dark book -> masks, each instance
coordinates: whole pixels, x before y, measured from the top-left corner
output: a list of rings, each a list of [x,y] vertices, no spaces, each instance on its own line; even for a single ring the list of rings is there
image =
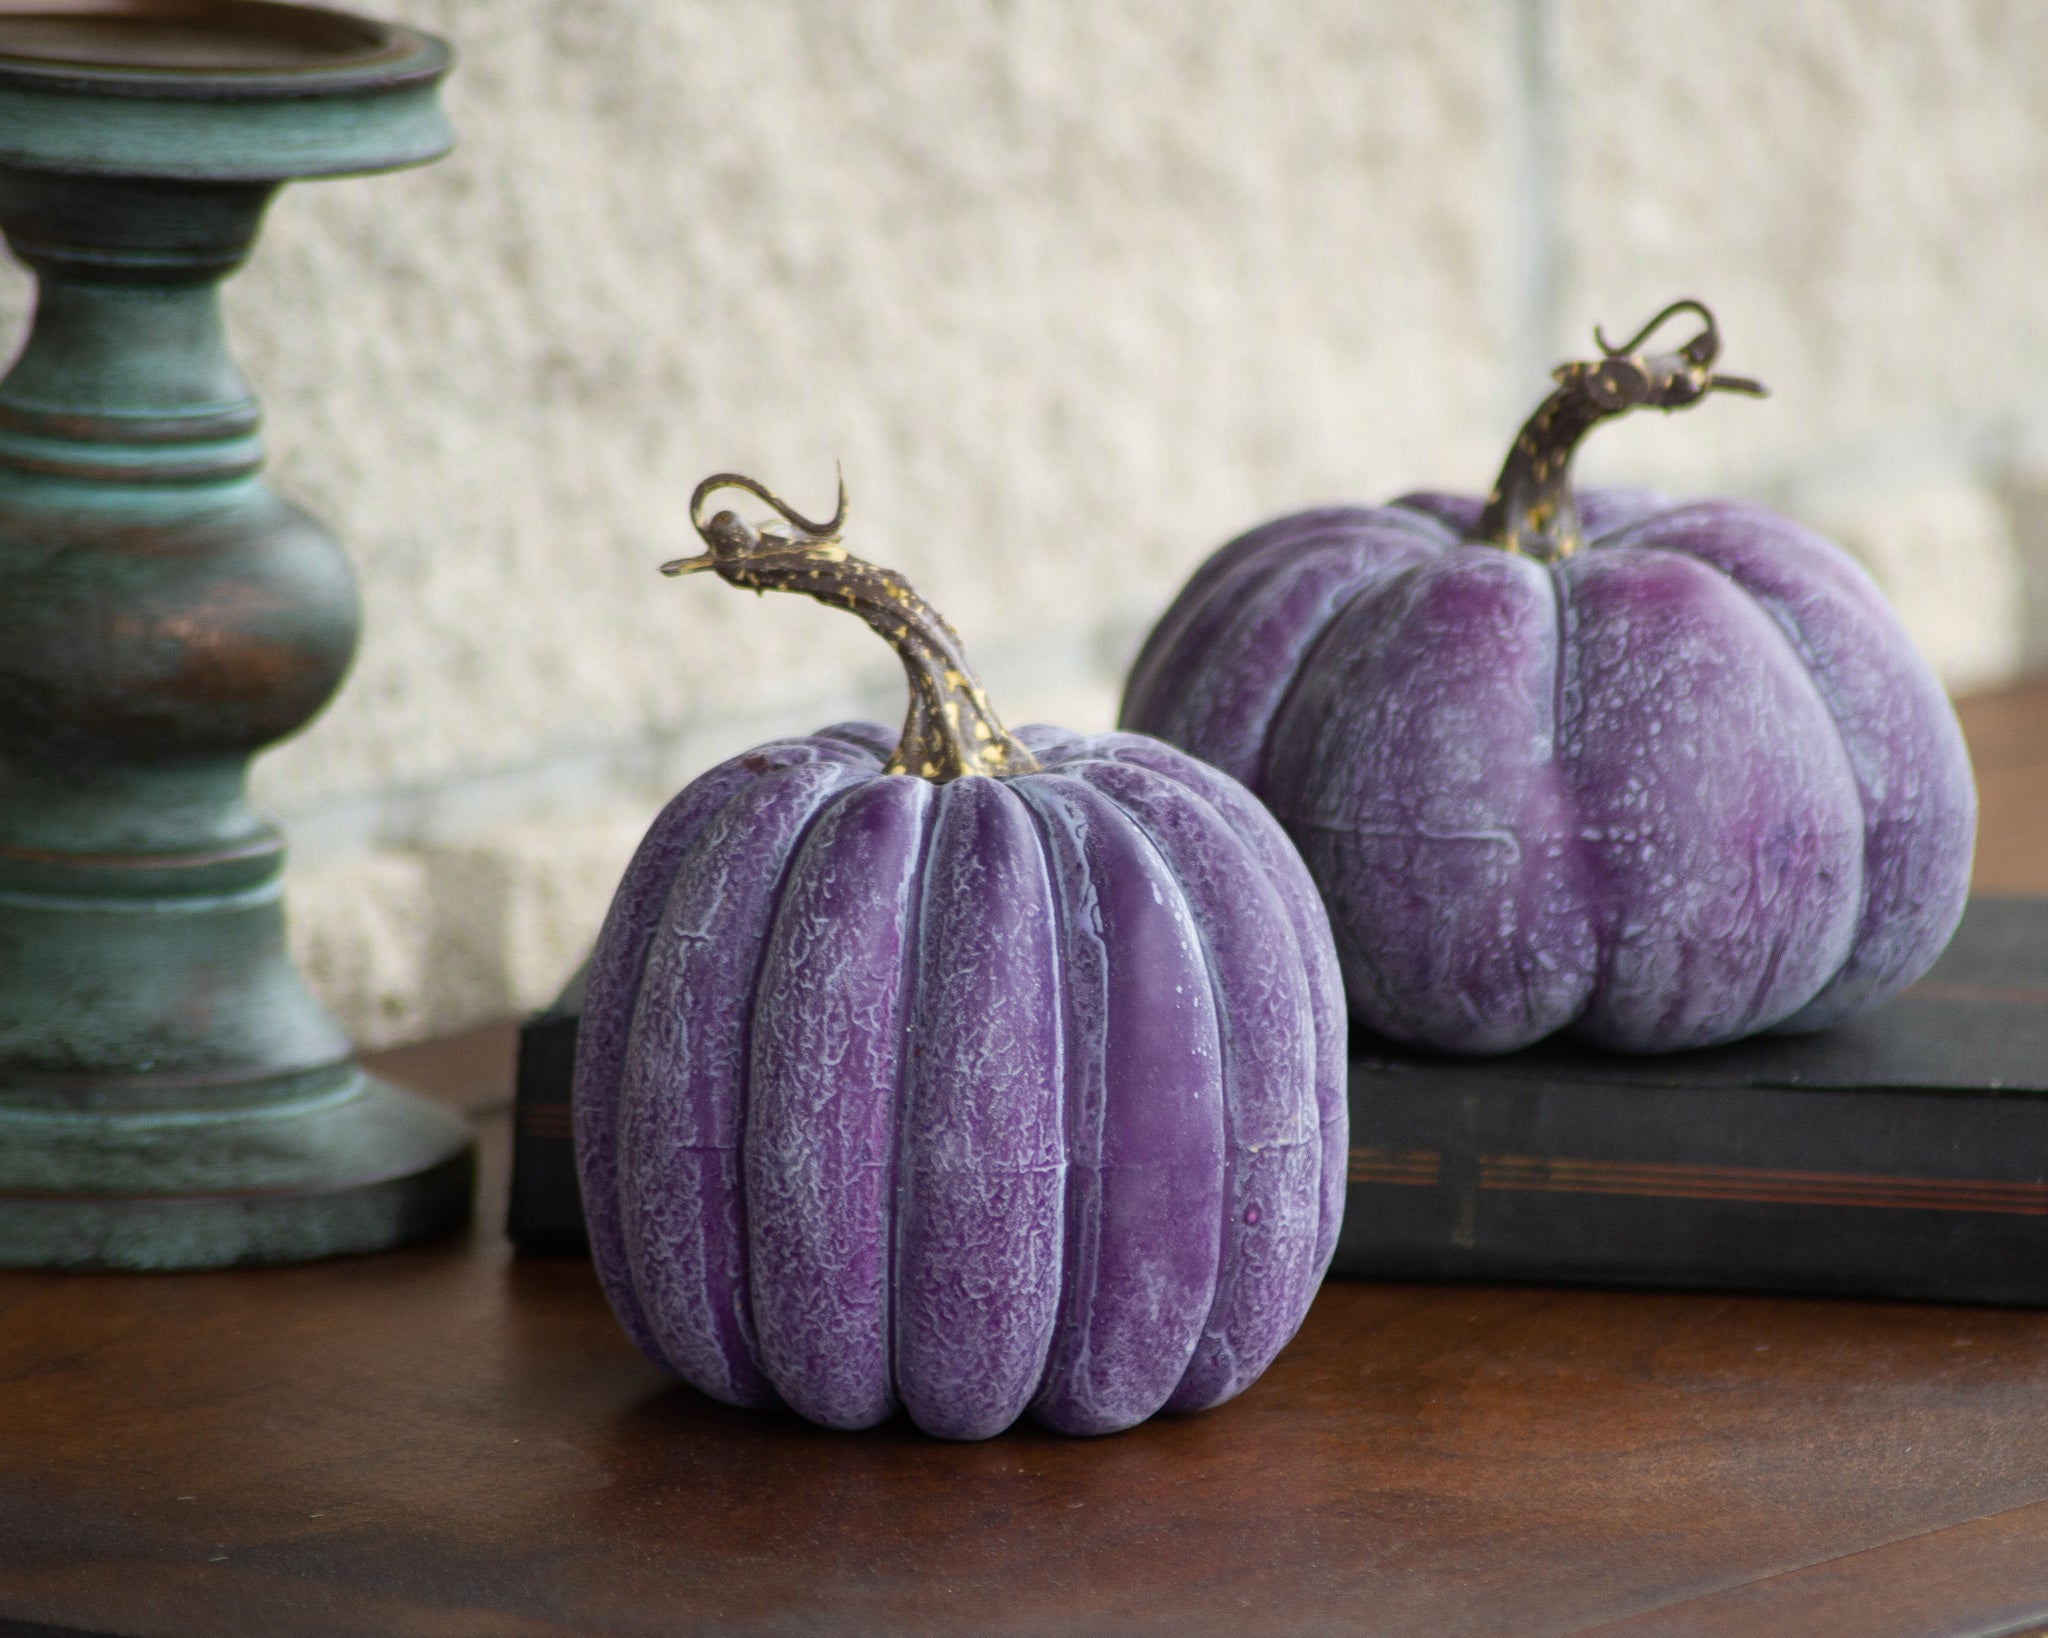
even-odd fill
[[[527,1019],[520,1028],[516,1066],[512,1172],[506,1231],[517,1252],[530,1255],[589,1253],[574,1155],[571,1092],[577,1031],[585,974],[580,970],[551,1008]]]
[[[1975,899],[1942,960],[1913,988],[1864,1018],[1820,1035],[1762,1038],[1665,1058],[1620,1056],[1554,1042],[1496,1059],[1461,1059],[1410,1052],[1370,1038],[1355,1039],[1350,1088],[1352,1129],[1346,1219],[1332,1272],[1340,1275],[1700,1286],[2048,1305],[2048,901]],[[575,997],[523,1031],[511,1234],[522,1250],[570,1250],[582,1245],[567,1113]]]
[[[1492,1060],[1454,1060],[1368,1044],[1352,1061],[1350,1187],[1334,1272],[1350,1275],[1706,1286],[2048,1305],[2048,901],[1975,899],[1943,957],[1916,986],[1864,1017],[1815,1036],[1764,1037],[1671,1057],[1624,1057],[1553,1042]]]

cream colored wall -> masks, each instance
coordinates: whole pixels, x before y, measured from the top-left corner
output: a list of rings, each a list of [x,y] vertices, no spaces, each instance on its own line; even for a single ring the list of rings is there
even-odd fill
[[[1878,575],[1939,671],[1959,691],[1994,684],[2048,655],[2048,609],[2037,581],[2048,558],[2018,548],[2039,533],[2048,363],[2048,8],[2025,0],[1832,0],[1582,3],[1549,10],[1556,77],[1558,317],[1571,329],[1598,315],[1646,312],[1669,290],[1710,292],[1730,333],[1730,365],[1768,378],[1775,398],[1678,420],[1616,426],[1583,463],[1589,477],[1644,471],[1679,489],[1733,489],[1772,499],[1846,541]]]
[[[2034,294],[2048,236],[2048,7],[1943,0],[1319,0],[936,4],[926,0],[400,0],[394,10],[453,39],[462,59],[447,96],[464,145],[428,171],[289,189],[229,307],[239,353],[266,399],[275,480],[334,524],[361,566],[368,625],[356,673],[332,710],[259,767],[258,797],[292,832],[294,938],[322,990],[366,1042],[398,1040],[544,1000],[590,938],[617,870],[652,805],[712,759],[780,731],[901,708],[893,666],[865,630],[818,606],[657,579],[653,565],[691,545],[682,507],[699,475],[738,467],[822,508],[841,458],[854,496],[856,548],[900,565],[965,634],[1006,717],[1107,725],[1122,662],[1179,580],[1224,535],[1275,510],[1432,484],[1482,489],[1550,361],[1686,292],[1717,303],[1733,369],[1768,377],[1778,395],[1613,429],[1585,460],[1588,475],[1759,494],[1834,526],[1889,584],[1937,665],[1961,687],[2009,677],[2048,633],[2028,603],[2048,507],[2048,301]]]

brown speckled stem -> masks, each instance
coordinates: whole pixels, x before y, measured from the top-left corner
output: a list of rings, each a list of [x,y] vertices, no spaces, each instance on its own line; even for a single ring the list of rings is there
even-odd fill
[[[808,521],[754,480],[730,473],[705,478],[692,497],[691,518],[708,547],[706,555],[665,563],[661,572],[674,576],[708,569],[732,585],[761,592],[772,589],[803,594],[858,615],[895,648],[909,683],[909,704],[902,735],[884,771],[942,783],[969,774],[1004,776],[1034,771],[1040,766],[1029,750],[1003,728],[967,660],[958,634],[899,574],[848,553],[838,539],[847,511],[843,479],[835,516],[821,524]],[[739,488],[769,503],[787,524],[757,528],[727,509],[703,520],[702,502],[722,488]]]
[[[1712,312],[1698,300],[1682,299],[1667,306],[1626,343],[1611,347],[1597,328],[1594,339],[1604,355],[1600,361],[1565,362],[1552,373],[1559,385],[1521,428],[1471,538],[1547,562],[1569,556],[1583,543],[1570,481],[1571,464],[1578,445],[1595,425],[1643,406],[1667,411],[1690,406],[1715,390],[1765,397],[1768,390],[1756,381],[1712,372],[1721,342]],[[1686,311],[1698,315],[1705,327],[1676,352],[1648,356],[1636,350],[1670,319]]]

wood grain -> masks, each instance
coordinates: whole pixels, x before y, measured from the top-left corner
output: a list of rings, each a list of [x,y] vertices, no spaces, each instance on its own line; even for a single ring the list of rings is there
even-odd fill
[[[2048,1314],[2004,1310],[1560,1290],[1333,1284],[1268,1377],[1227,1408],[1091,1442],[1021,1430],[981,1445],[942,1445],[898,1424],[857,1436],[717,1406],[664,1381],[629,1349],[577,1260],[515,1262],[482,1231],[466,1242],[294,1270],[152,1278],[0,1276],[0,1615],[108,1633],[501,1634],[690,1630],[1572,1633],[1633,1619],[1647,1632],[1810,1633],[1813,1602],[1856,1596],[1882,1612],[1916,1588],[1946,1623],[1881,1630],[1977,1632],[2048,1609]],[[503,1116],[487,1132],[501,1199]]]
[[[512,1260],[501,1239],[511,1036],[502,1026],[378,1061],[481,1115],[486,1165],[479,1224],[466,1239],[306,1268],[166,1277],[0,1274],[0,1621],[139,1638],[218,1633],[509,1638],[688,1632],[1582,1634],[1900,1638],[2035,1631],[2048,1623],[2048,1313],[1830,1300],[1333,1283],[1269,1374],[1232,1405],[1089,1442],[1023,1428],[981,1445],[944,1445],[897,1423],[857,1436],[718,1406],[663,1380],[622,1338],[580,1260]],[[2048,891],[2048,860],[2019,846],[2014,800],[1987,783],[1985,859]],[[2037,767],[2048,794],[2048,690],[1993,722],[2007,767]]]

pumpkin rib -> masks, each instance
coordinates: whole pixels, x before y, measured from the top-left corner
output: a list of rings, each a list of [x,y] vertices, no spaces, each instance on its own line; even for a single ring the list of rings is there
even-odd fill
[[[1320,1111],[1315,1108],[1314,1008],[1290,919],[1247,846],[1200,795],[1140,763],[1091,759],[1074,766],[1074,775],[1112,800],[1153,844],[1186,897],[1201,944],[1217,1013],[1222,1066],[1225,1147],[1216,1286],[1196,1349],[1165,1407],[1176,1412],[1208,1408],[1232,1397],[1260,1373],[1292,1334],[1308,1304],[1321,1207]]]
[[[1171,644],[1162,644],[1149,660],[1141,654],[1142,671],[1135,671],[1127,695],[1146,710],[1165,708],[1164,700],[1169,697],[1173,661],[1191,646],[1203,653],[1206,647],[1195,640],[1206,636],[1210,628],[1227,622],[1234,603],[1231,594],[1260,580],[1270,565],[1264,560],[1283,555],[1283,546],[1293,544],[1277,540],[1260,542],[1258,551],[1245,554],[1204,592],[1175,602],[1186,630]]]
[[[1614,485],[1589,488],[1578,492],[1577,503],[1589,546],[1620,543],[1619,537],[1639,523],[1676,509],[1679,505],[1661,491],[1641,486]]]
[[[1126,698],[1150,697],[1150,672],[1162,655],[1185,646],[1185,626],[1212,597],[1212,593],[1223,578],[1234,573],[1241,564],[1301,539],[1346,527],[1372,508],[1338,505],[1294,514],[1248,529],[1224,544],[1199,565],[1141,645],[1128,674]]]
[[[878,777],[855,785],[820,814],[798,850],[769,933],[750,1036],[751,1070],[745,1135],[750,1284],[764,1371],[786,1403],[811,1420],[838,1427],[871,1426],[894,1411],[888,1282],[893,1225],[894,1163],[908,1012],[905,972],[935,786],[921,779]]]
[[[1258,719],[1232,737],[1251,741],[1244,753],[1213,764],[1255,792],[1266,787],[1266,750],[1274,722],[1306,660],[1341,611],[1382,582],[1437,560],[1443,548],[1389,532],[1389,536],[1371,534],[1350,545],[1351,565],[1330,565],[1338,571],[1328,587],[1275,633],[1256,628],[1305,589],[1300,584],[1318,564],[1305,550],[1290,563],[1277,563],[1267,572],[1263,598],[1247,597],[1230,631],[1216,643],[1222,663],[1202,666],[1202,676],[1217,676],[1221,694],[1248,692],[1243,681],[1226,676],[1230,642],[1253,643],[1266,636],[1264,647],[1282,649],[1282,668],[1249,704]],[[1213,731],[1204,731],[1204,743],[1214,743]],[[1332,556],[1331,543],[1320,543],[1322,552]],[[1421,558],[1407,550],[1412,546],[1428,553]],[[1177,744],[1184,735],[1178,730],[1172,736]]]
[[[1200,936],[1179,882],[1143,830],[1111,800],[1061,765],[1013,782],[1038,825],[1052,868],[1060,924],[1067,1026],[1066,1185],[1061,1291],[1054,1337],[1030,1414],[1056,1432],[1086,1435],[1114,1432],[1143,1420],[1164,1406],[1194,1354],[1215,1293],[1219,1236],[1186,1234],[1187,1221],[1221,1217],[1223,1194],[1223,1087],[1219,1026]]]
[[[1360,531],[1381,523],[1407,531],[1421,520],[1375,516],[1386,509],[1355,509],[1355,517],[1328,519],[1321,512],[1308,515],[1323,520],[1311,526],[1249,533],[1242,541],[1247,548],[1203,589],[1185,591],[1167,611],[1172,618],[1178,610],[1184,626],[1171,643],[1158,645],[1151,660],[1140,659],[1148,668],[1142,676],[1134,669],[1132,686],[1126,689],[1126,700],[1139,701],[1144,711],[1164,710],[1179,660],[1188,653],[1207,654],[1218,630],[1231,625],[1244,599],[1257,595],[1266,578],[1285,569],[1296,553],[1357,541]]]
[[[1589,885],[1596,877],[1597,864],[1584,837],[1576,796],[1564,764],[1563,750],[1571,735],[1581,703],[1575,677],[1575,617],[1568,578],[1554,571],[1546,576],[1553,596],[1556,624],[1551,730],[1552,740],[1551,760],[1573,814],[1567,833],[1576,858],[1576,874],[1583,895],[1590,899]],[[1572,1016],[1558,1028],[1568,1033],[1577,1031],[1594,1003],[1606,960],[1606,940],[1589,908],[1587,918],[1595,945],[1593,977]]]
[[[721,765],[672,799],[656,817],[625,869],[590,958],[572,1087],[572,1118],[581,1189],[595,1268],[630,1338],[651,1363],[667,1368],[631,1287],[625,1240],[618,1219],[617,1094],[626,1059],[632,1018],[647,952],[682,857],[729,799],[770,769],[804,760],[788,741]]]
[[[1198,597],[1232,567],[1236,559],[1245,558],[1283,543],[1292,543],[1331,531],[1348,528],[1366,520],[1376,508],[1342,503],[1310,508],[1246,529],[1199,565],[1184,587],[1184,591]]]
[[[1869,820],[1866,795],[1856,753],[1816,651],[1782,599],[1766,596],[1725,564],[1682,545],[1656,538],[1659,528],[1668,524],[1672,512],[1685,509],[1669,507],[1633,518],[1629,524],[1593,544],[1601,549],[1665,553],[1705,565],[1758,607],[1771,628],[1786,645],[1798,674],[1813,686],[1815,695],[1839,745],[1845,766],[1849,768],[1866,868],[1859,890],[1856,923],[1843,954],[1813,996],[1787,1016],[1794,1016],[1827,990],[1854,959],[1868,905],[1870,889],[1867,870]],[[1753,1010],[1761,1014],[1763,993],[1774,980],[1779,962],[1775,951],[1766,971],[1760,975]],[[1782,1020],[1759,1028],[1776,1029]]]
[[[1040,832],[1040,844],[1048,861],[1062,974],[1061,1017],[1067,1074],[1061,1114],[1062,1140],[1067,1162],[1067,1184],[1063,1201],[1062,1276],[1053,1332],[1030,1408],[1035,1418],[1056,1431],[1072,1433],[1115,1431],[1114,1425],[1081,1426],[1057,1404],[1062,1386],[1068,1386],[1067,1398],[1076,1398],[1070,1383],[1086,1380],[1094,1293],[1094,1254],[1100,1247],[1100,1102],[1095,1103],[1095,1132],[1085,1130],[1089,1103],[1077,1088],[1090,1063],[1082,1047],[1092,1048],[1094,1061],[1101,1061],[1107,1027],[1107,1002],[1092,1030],[1077,1015],[1076,988],[1094,974],[1090,962],[1076,957],[1079,931],[1100,917],[1073,914],[1073,898],[1092,903],[1093,883],[1080,862],[1085,852],[1077,844],[1066,858],[1051,831],[1045,804],[1054,800],[1056,765],[1047,760],[1047,748],[1031,743],[1031,724],[1017,732],[1048,770],[1019,782],[1017,789]],[[1088,1165],[1076,1165],[1077,1153],[1090,1156]],[[1107,992],[1106,956],[1100,983]],[[1092,1199],[1081,1193],[1093,1181]]]
[[[747,1213],[739,1150],[745,1127],[753,996],[768,933],[792,860],[820,814],[865,777],[863,770],[822,760],[766,774],[727,800],[681,863],[641,974],[619,1103],[619,1212],[635,1296],[669,1369],[720,1401],[736,1404],[773,1403],[776,1396],[761,1367],[748,1290]]]
[[[1580,1012],[1592,976],[1572,820],[1556,763],[1557,604],[1544,566],[1503,554],[1444,554],[1356,600],[1326,636],[1321,662],[1306,671],[1274,735],[1270,804],[1292,835],[1331,909],[1351,1008],[1362,1022],[1393,1039],[1428,1043],[1456,1030],[1503,1051],[1561,1027]],[[1494,635],[1483,652],[1455,636],[1475,626]]]
[[[1324,553],[1388,550],[1408,540],[1440,548],[1454,542],[1432,519],[1390,507],[1351,510],[1355,515],[1299,532],[1275,532],[1237,562],[1229,576],[1216,579],[1205,592],[1185,591],[1161,622],[1162,629],[1185,604],[1184,629],[1169,643],[1148,646],[1150,672],[1134,670],[1119,712],[1119,726],[1168,723],[1177,715],[1176,702],[1187,693],[1187,678],[1177,690],[1168,686],[1191,658],[1201,661],[1198,676],[1206,674],[1214,654],[1242,650],[1260,609],[1276,598],[1275,583],[1289,580]],[[1262,786],[1265,745],[1288,689],[1320,637],[1348,601],[1386,573],[1398,572],[1398,563],[1382,567],[1361,563],[1355,576],[1332,584],[1320,606],[1309,614],[1310,624],[1290,641],[1294,656],[1284,664],[1265,711],[1244,732],[1252,744],[1241,759],[1212,744],[1214,756],[1204,757],[1258,793]]]
[[[1297,850],[1271,812],[1244,787],[1203,762],[1158,739],[1125,731],[1093,736],[1085,742],[1090,754],[1147,767],[1192,791],[1215,811],[1246,846],[1287,913],[1309,982],[1315,1043],[1315,1096],[1322,1154],[1322,1180],[1314,1265],[1318,1281],[1333,1256],[1344,1207],[1348,1161],[1348,1029],[1342,979],[1329,936],[1329,922],[1319,894]]]
[[[829,725],[816,731],[810,738],[841,742],[873,755],[877,773],[893,753],[900,736],[899,732],[867,719],[851,719]]]
[[[1379,587],[1434,560],[1424,557],[1410,563],[1358,563],[1354,572],[1331,586],[1292,645],[1293,652],[1277,687],[1267,691],[1265,713],[1249,735],[1256,745],[1248,756],[1234,756],[1229,747],[1215,743],[1205,725],[1172,722],[1169,705],[1142,711],[1126,706],[1118,718],[1120,727],[1158,737],[1170,745],[1200,744],[1204,749],[1203,763],[1228,775],[1264,802],[1275,726],[1285,714],[1300,678],[1314,666],[1317,648],[1354,602],[1372,595]],[[1260,565],[1262,584],[1253,588],[1224,588],[1216,595],[1243,589],[1243,596],[1233,601],[1225,633],[1202,656],[1202,672],[1208,671],[1208,653],[1226,647],[1246,621],[1263,611],[1258,595],[1287,574],[1290,563],[1276,550],[1276,561]],[[1288,543],[1287,551],[1315,551],[1348,545],[1363,554],[1377,541],[1338,541],[1332,534],[1301,543]]]
[[[901,1235],[902,1183],[908,1127],[906,1112],[912,1063],[922,1047],[914,1032],[922,1001],[924,938],[932,853],[946,794],[946,784],[927,784],[910,872],[908,901],[901,938],[902,957],[894,993],[899,1037],[895,1077],[887,1108],[890,1175],[883,1191],[884,1213],[882,1235],[884,1372],[893,1407],[907,1409],[900,1390],[898,1249]],[[923,783],[926,776],[912,774]]]
[[[1911,653],[1910,641],[1866,571],[1832,543],[1785,518],[1739,502],[1696,503],[1655,521],[1663,528],[1708,533],[1709,539],[1679,547],[1705,559],[1705,549],[1727,550],[1713,526],[1732,522],[1771,535],[1769,554],[1733,552],[1742,570],[1720,565],[1783,625],[1799,632],[1798,647],[1842,738],[1865,814],[1865,901],[1856,939],[1843,965],[1807,1004],[1776,1028],[1792,1031],[1822,1028],[1886,999],[1909,983],[1948,940],[1967,894],[1975,815],[1966,751],[1946,697],[1924,668],[1899,665],[1896,656]],[[1961,774],[1933,805],[1935,823],[1916,849],[1896,842],[1895,786],[1901,778],[1935,783],[1955,770]],[[1830,641],[1806,629],[1832,620],[1842,627]],[[1914,861],[1920,865],[1918,881],[1899,879]]]
[[[1049,768],[1056,762],[1068,759],[1071,749],[1086,737],[1055,725],[1040,723],[1026,723],[1015,731],[1016,736],[1040,760],[1042,767]]]
[[[920,1429],[937,1436],[973,1440],[1000,1432],[1022,1413],[1038,1386],[1052,1339],[1063,1253],[1065,1071],[1049,869],[1036,826],[1022,800],[998,780],[971,775],[948,782],[938,792],[922,871],[909,1010],[911,1050],[905,1057],[898,1127],[891,1276],[893,1367],[897,1396]]]
[[[1578,726],[1561,757],[1604,905],[1600,977],[1574,1033],[1603,1047],[1661,1052],[1735,1038],[1788,1017],[1819,987],[1855,933],[1855,904],[1828,898],[1848,872],[1852,897],[1860,895],[1861,809],[1818,822],[1829,799],[1855,807],[1846,754],[1816,687],[1773,620],[1720,570],[1685,552],[1613,546],[1576,554],[1561,565],[1579,615],[1572,651],[1581,673]],[[1746,850],[1732,846],[1749,821],[1731,809],[1717,831],[1699,828],[1734,791],[1758,787],[1778,792],[1760,811],[1785,815],[1776,832],[1751,836]],[[1757,715],[1748,733],[1729,713],[1738,699]],[[1732,911],[1713,892],[1723,880],[1741,893]],[[1680,827],[1659,818],[1674,800],[1689,819]],[[1751,990],[1750,976],[1769,986],[1791,985],[1792,995]],[[1740,775],[1713,766],[1717,753]]]
[[[895,986],[897,1057],[888,1107],[886,1143],[890,1172],[882,1193],[883,1217],[881,1232],[883,1379],[887,1385],[891,1413],[905,1407],[900,1387],[898,1255],[901,1230],[902,1180],[905,1162],[907,1088],[913,1059],[922,1047],[915,1033],[922,998],[924,917],[929,886],[929,863],[946,785],[928,782],[926,776],[891,774],[885,762],[884,778],[910,777],[926,785],[919,832],[910,866],[908,900],[901,932],[901,955]],[[916,714],[914,687],[909,714]]]
[[[1400,496],[1388,503],[1389,507],[1428,518],[1449,533],[1455,543],[1469,540],[1483,509],[1483,502],[1476,497],[1444,491],[1413,491]]]

